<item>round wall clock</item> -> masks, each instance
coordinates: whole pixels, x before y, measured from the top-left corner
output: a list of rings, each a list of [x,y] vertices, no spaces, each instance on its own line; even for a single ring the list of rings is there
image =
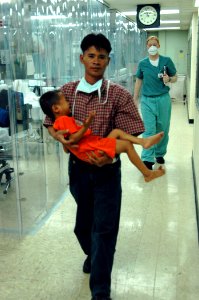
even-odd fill
[[[152,5],[137,5],[137,18],[136,16],[138,28],[143,28],[156,27],[160,26],[160,6],[159,4],[156,4]]]

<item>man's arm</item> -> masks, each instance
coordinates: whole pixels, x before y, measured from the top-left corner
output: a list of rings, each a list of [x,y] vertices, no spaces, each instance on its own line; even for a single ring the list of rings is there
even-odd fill
[[[137,78],[136,79],[134,90],[134,101],[137,107],[139,102],[138,98],[139,100],[139,95],[142,84],[142,81],[144,80]]]

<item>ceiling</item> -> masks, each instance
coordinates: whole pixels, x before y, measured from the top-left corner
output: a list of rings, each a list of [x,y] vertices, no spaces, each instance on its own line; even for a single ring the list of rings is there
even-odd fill
[[[180,20],[180,24],[161,24],[160,27],[180,26],[180,30],[187,30],[189,29],[193,13],[199,11],[197,10],[199,9],[194,7],[195,3],[195,0],[141,0],[143,1],[135,0],[106,0],[106,3],[109,5],[111,9],[115,9],[121,12],[128,11],[136,11],[137,4],[160,4],[161,9],[180,9],[180,14],[161,15],[161,20]],[[136,16],[128,16],[128,18],[136,22]]]

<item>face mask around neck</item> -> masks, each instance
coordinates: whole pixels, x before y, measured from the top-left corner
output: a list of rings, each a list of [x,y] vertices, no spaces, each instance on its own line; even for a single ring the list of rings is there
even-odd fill
[[[156,55],[158,52],[158,48],[155,46],[150,46],[152,47],[148,48],[148,53],[151,55]]]
[[[76,91],[79,91],[84,92],[89,94],[97,90],[98,91],[99,91],[102,85],[102,83],[103,79],[99,80],[94,84],[92,85],[87,82],[84,77],[80,80],[80,81],[77,87]]]

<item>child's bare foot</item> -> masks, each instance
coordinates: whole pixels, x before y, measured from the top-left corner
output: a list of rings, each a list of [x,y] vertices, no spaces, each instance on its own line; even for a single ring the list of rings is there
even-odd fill
[[[157,178],[165,174],[165,171],[162,167],[161,165],[159,168],[155,170],[151,170],[149,175],[148,176],[144,176],[145,182],[148,182],[152,181],[152,180]]]
[[[164,132],[161,132],[157,134],[146,138],[143,138],[142,146],[146,149],[149,148],[155,144],[157,144],[162,138],[164,134]]]

